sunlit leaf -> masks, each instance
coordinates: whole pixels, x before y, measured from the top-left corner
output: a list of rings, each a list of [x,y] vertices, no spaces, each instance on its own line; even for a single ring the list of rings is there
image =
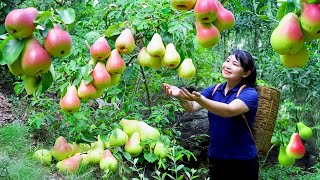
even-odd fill
[[[76,15],[75,14],[75,10],[71,8],[68,8],[64,10],[56,10],[60,17],[62,21],[66,24],[70,24],[74,22],[75,20]]]

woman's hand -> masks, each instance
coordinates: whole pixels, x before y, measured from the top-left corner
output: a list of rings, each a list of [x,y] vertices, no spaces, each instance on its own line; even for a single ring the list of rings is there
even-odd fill
[[[197,102],[201,99],[202,95],[198,92],[194,91],[191,93],[186,89],[182,89],[182,94],[184,99],[191,101],[195,101]]]
[[[175,86],[168,84],[164,83],[163,82],[162,87],[166,94],[168,94],[170,96],[175,97],[179,100],[184,100],[184,92],[179,88]]]

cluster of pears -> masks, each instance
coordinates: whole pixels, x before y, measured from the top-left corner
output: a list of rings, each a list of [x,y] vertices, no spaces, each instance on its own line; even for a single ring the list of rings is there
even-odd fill
[[[179,77],[189,79],[193,78],[196,72],[196,68],[193,64],[192,59],[188,58],[184,59],[181,63],[181,59],[180,56],[175,47],[173,43],[169,43],[165,47],[161,37],[158,33],[155,33],[152,38],[147,47],[143,47],[139,52],[138,56],[137,57],[137,62],[139,65],[157,69],[161,67],[162,66],[172,69],[177,68]]]
[[[299,17],[294,13],[288,13],[280,20],[279,24],[273,32],[271,36],[270,40],[272,47],[280,56],[280,60],[283,65],[289,68],[298,67],[304,67],[307,63],[309,59],[309,52],[305,46],[304,47],[305,42],[310,42],[316,39],[320,39],[320,4],[312,4],[307,1],[301,1],[301,14]]]
[[[39,15],[37,8],[32,7],[21,9],[15,9],[9,12],[5,20],[5,27],[8,33],[13,37],[19,40],[24,41],[24,46],[20,54],[17,59],[12,62],[11,64],[7,64],[9,69],[12,74],[18,76],[22,76],[24,80],[23,81],[24,87],[28,95],[33,93],[37,91],[39,86],[39,82],[37,80],[38,77],[47,72],[48,72],[51,67],[51,56],[56,57],[60,57],[68,55],[70,53],[72,46],[72,39],[69,33],[65,30],[61,29],[59,25],[55,24],[53,28],[49,30],[43,41],[43,46],[33,34],[35,30],[36,25],[35,21]]]
[[[133,52],[135,48],[135,43],[133,35],[130,29],[124,29],[121,33],[117,38],[115,42],[115,47],[112,51],[107,40],[104,36],[98,38],[90,47],[90,54],[91,58],[88,64],[90,70],[89,73],[92,77],[92,81],[88,82],[82,79],[78,88],[78,89],[74,86],[69,86],[65,95],[60,101],[60,106],[62,110],[66,112],[73,113],[77,112],[80,108],[80,99],[84,100],[100,98],[103,95],[106,88],[113,86],[119,83],[121,79],[121,76],[126,69],[126,65],[120,54],[127,54]]]
[[[162,158],[166,157],[169,152],[169,148],[166,146],[159,140],[160,136],[160,132],[155,128],[142,121],[122,119],[119,124],[123,129],[116,128],[110,132],[106,141],[102,141],[99,134],[96,141],[90,144],[84,143],[68,143],[66,139],[62,136],[57,138],[54,145],[51,150],[43,149],[37,150],[32,157],[45,165],[50,165],[54,158],[57,162],[56,166],[60,173],[73,173],[78,172],[79,168],[82,166],[99,164],[101,170],[107,170],[114,172],[118,169],[118,161],[112,153],[113,152],[117,152],[117,147],[119,148],[123,147],[125,151],[133,157],[139,156],[144,149],[153,150],[153,152],[157,157]],[[156,145],[150,145],[151,148],[145,148],[140,143],[144,141],[151,141],[149,140],[156,141]]]
[[[178,10],[189,10],[194,9],[194,13],[196,20],[195,24],[197,33],[197,41],[200,46],[206,48],[210,48],[214,46],[220,42],[221,35],[220,33],[225,30],[232,28],[235,24],[235,20],[234,16],[232,12],[224,8],[224,6],[217,0],[171,0],[171,3],[174,8]]]
[[[303,122],[299,122],[296,124],[298,129],[298,133],[293,133],[288,144],[289,145],[281,145],[280,148],[278,158],[279,163],[285,166],[290,166],[294,164],[296,159],[299,159],[303,157],[305,153],[305,149],[303,143],[301,139],[306,140],[310,139],[312,135],[312,129],[304,124]]]

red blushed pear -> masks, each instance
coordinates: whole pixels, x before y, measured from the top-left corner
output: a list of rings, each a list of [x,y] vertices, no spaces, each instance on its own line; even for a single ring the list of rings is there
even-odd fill
[[[212,23],[217,17],[218,10],[216,2],[216,0],[197,0],[196,4],[194,8],[194,13],[197,21],[199,21],[203,23]]]
[[[56,24],[54,24],[54,28],[49,30],[47,35],[44,40],[44,46],[45,48],[52,56],[61,57],[68,55],[70,53],[72,46],[72,40],[71,36],[67,31],[63,30]]]
[[[189,10],[193,9],[197,1],[198,0],[170,0],[171,3],[174,8],[178,10]]]
[[[93,76],[93,80],[92,82],[95,87],[99,89],[101,88],[105,88],[110,86],[111,81],[111,77],[105,66],[104,62],[98,61],[100,62],[97,62],[92,72],[91,71],[92,78]]]
[[[59,105],[60,103],[60,108],[64,111],[69,113],[73,113],[77,112],[80,108],[81,102],[79,97],[77,93],[77,90],[75,86],[69,86],[66,93],[62,99],[61,98]]]
[[[72,152],[72,148],[68,143],[66,139],[62,136],[61,136],[56,139],[54,146],[51,150],[51,153],[54,158],[59,161],[60,161],[67,158],[71,156]]]
[[[11,64],[9,65],[8,63],[8,67],[11,73],[16,76],[21,76],[25,75],[25,73],[22,68],[21,63],[21,59],[20,57]]]
[[[196,21],[195,26],[196,24],[197,36],[196,36],[198,44],[201,46],[205,48],[210,48],[214,46],[220,42],[220,38],[221,36],[219,31],[212,23],[206,24]]]
[[[281,20],[276,28],[272,33],[271,35],[270,42],[272,47],[275,51],[276,52],[281,55],[290,54],[292,55],[295,54],[303,47],[304,43],[304,37],[301,29],[300,26],[299,20],[297,15],[293,13],[287,13]]]
[[[105,170],[109,169],[110,171],[115,172],[117,170],[118,166],[117,160],[112,154],[110,151],[111,150],[106,149],[108,150],[104,150],[103,153],[102,157],[100,161],[100,169]]]
[[[101,37],[93,43],[90,48],[90,53],[91,57],[97,60],[104,60],[110,56],[111,50],[109,45],[105,37]]]
[[[87,83],[87,84],[82,80],[78,88],[78,92],[77,90],[78,95],[80,98],[81,99],[85,100],[92,99],[96,94],[96,89],[92,83],[92,82]]]
[[[29,7],[24,9],[27,11],[29,12],[27,13],[31,13],[29,14],[33,15],[34,20],[36,20],[39,14],[38,10],[34,7]]]
[[[229,29],[233,27],[235,23],[235,19],[233,13],[230,11],[224,8],[222,4],[217,0],[216,0],[217,4],[218,12],[216,20],[213,23],[219,30],[221,32],[224,30]]]
[[[71,157],[60,162],[58,162],[57,167],[61,173],[66,173],[70,174],[75,173],[79,170],[80,164],[83,159],[84,158],[80,155],[75,155]]]
[[[303,157],[305,153],[305,149],[303,144],[302,143],[300,136],[298,133],[293,133],[291,137],[290,141],[286,148],[286,152],[287,156],[292,158],[299,159]]]
[[[119,53],[117,49],[113,49],[115,50],[112,50],[110,55],[107,61],[106,65],[107,71],[111,74],[122,74],[126,68],[125,62],[124,62]]]
[[[22,50],[21,59],[21,64],[22,68],[26,75],[35,75],[33,76],[39,75],[45,73],[49,70],[51,63],[51,58],[48,52],[46,51],[35,37],[31,37],[26,40],[24,49]]]
[[[35,26],[34,21],[37,17],[34,11],[30,11],[30,9],[14,9],[6,16],[5,23],[5,27],[8,33],[16,38],[26,38],[32,36]]]
[[[311,4],[303,3],[302,7],[302,11],[300,16],[300,20],[301,28],[309,35],[316,38],[319,38],[320,30],[320,4]]]
[[[135,46],[135,41],[130,29],[124,29],[116,40],[115,42],[115,46],[118,51],[119,52],[123,54],[128,54],[132,52],[133,52],[134,49],[136,45]]]

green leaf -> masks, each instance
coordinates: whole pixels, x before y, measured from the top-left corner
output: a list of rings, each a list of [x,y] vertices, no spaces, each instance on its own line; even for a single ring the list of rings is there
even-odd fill
[[[179,165],[176,169],[176,171],[178,171],[182,169],[183,167],[184,169],[184,165],[183,164]]]
[[[150,153],[144,153],[144,157],[149,163],[153,163],[154,162],[158,159],[157,158],[154,154]]]
[[[123,152],[123,156],[124,156],[126,160],[131,160],[131,158],[132,158],[130,154],[126,152]]]
[[[42,93],[46,91],[51,85],[54,80],[55,75],[54,74],[54,68],[52,63],[48,72],[41,75],[41,81],[40,83],[41,89],[40,93]]]
[[[6,41],[2,50],[2,53],[4,60],[7,64],[11,64],[18,58],[20,54],[23,49],[24,45],[24,40],[15,39],[11,39],[7,41]]]
[[[120,29],[121,29],[119,25],[120,24],[116,24],[109,26],[107,30],[105,32],[106,37],[109,37],[120,34],[121,33]]]
[[[75,20],[75,10],[72,8],[68,8],[64,10],[56,10],[60,17],[62,21],[66,24],[70,24],[74,22]]]
[[[268,16],[264,15],[258,15],[259,18],[265,20],[265,21],[269,21],[270,20]]]
[[[80,138],[85,141],[88,142],[96,142],[96,138],[92,135],[80,133]]]
[[[35,22],[35,23],[40,24],[46,21],[48,20],[46,19],[48,19],[52,16],[51,11],[44,11],[40,12],[38,17]]]
[[[279,20],[279,21],[285,16],[287,8],[287,2],[283,2],[283,4],[282,2],[278,10],[277,16],[277,20]]]

